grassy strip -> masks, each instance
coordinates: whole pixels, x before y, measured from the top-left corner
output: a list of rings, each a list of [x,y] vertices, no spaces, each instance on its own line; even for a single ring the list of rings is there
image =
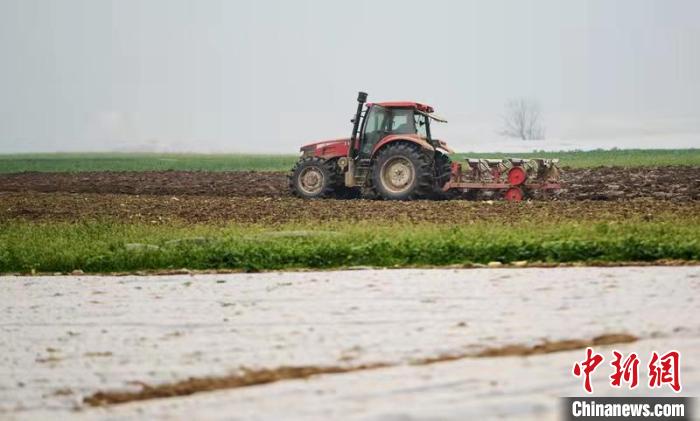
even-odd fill
[[[72,154],[30,154],[0,155],[0,173],[11,173],[28,171],[51,172],[112,171],[153,171],[176,170],[227,171],[253,170],[258,171],[288,171],[297,159],[297,155],[257,155],[235,154],[206,155],[202,154],[127,154],[105,153],[74,153]],[[700,149],[686,149],[682,150],[606,150],[558,152],[506,153],[458,153],[453,159],[460,160],[467,156],[472,157],[504,157],[515,156],[527,158],[532,157],[559,158],[562,165],[577,168],[604,166],[619,166],[628,167],[678,165],[700,165]]]
[[[432,266],[500,261],[504,263],[523,260],[532,262],[649,261],[661,259],[700,260],[700,224],[669,220],[661,222],[587,223],[568,222],[557,224],[524,223],[511,226],[489,223],[461,226],[443,226],[430,224],[363,227],[338,224],[307,230],[293,225],[272,230],[259,226],[174,225],[170,226],[126,223],[110,221],[73,223],[55,223],[7,222],[0,225],[0,272],[22,271],[67,272],[78,269],[88,272],[104,272],[155,269],[222,269],[263,270],[297,268],[329,268],[361,265],[391,267],[414,266]]]

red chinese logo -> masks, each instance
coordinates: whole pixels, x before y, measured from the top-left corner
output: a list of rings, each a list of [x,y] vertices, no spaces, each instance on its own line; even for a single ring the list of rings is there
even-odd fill
[[[599,354],[595,354],[592,348],[588,347],[586,353],[587,351],[587,357],[583,362],[579,363],[580,362],[575,363],[573,370],[573,374],[578,377],[582,376],[582,371],[585,377],[584,382],[584,388],[587,392],[592,393],[592,388],[591,384],[590,377],[593,372],[597,367],[603,360],[603,356]],[[580,367],[583,366],[583,369]]]
[[[668,384],[675,392],[680,392],[681,388],[680,381],[680,354],[676,351],[671,351],[659,357],[660,356],[654,351],[648,366],[649,372],[649,388],[655,388],[660,387],[664,384]]]
[[[616,371],[610,376],[611,382],[611,386],[616,387],[621,387],[621,380],[629,384],[630,390],[638,386],[638,370],[639,360],[637,354],[633,352],[622,362],[622,354],[616,351],[612,351],[615,358],[611,365]]]
[[[666,384],[676,392],[680,392],[682,388],[680,378],[680,353],[676,351],[670,351],[660,356],[655,350],[651,355],[648,365],[648,388],[659,388]],[[613,350],[613,359],[609,365],[615,370],[609,377],[611,387],[621,388],[624,381],[631,390],[637,387],[639,382],[639,356],[633,352],[625,357],[622,353]],[[602,355],[594,352],[589,346],[586,350],[586,358],[582,361],[576,362],[573,367],[573,374],[577,377],[584,377],[583,384],[584,390],[589,393],[593,392],[591,380],[594,371],[605,360]]]

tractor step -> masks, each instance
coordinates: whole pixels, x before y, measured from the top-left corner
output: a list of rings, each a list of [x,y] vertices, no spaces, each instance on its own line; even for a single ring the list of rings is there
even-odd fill
[[[358,159],[357,162],[354,173],[353,186],[364,186],[371,170],[371,166],[372,162],[371,159]]]

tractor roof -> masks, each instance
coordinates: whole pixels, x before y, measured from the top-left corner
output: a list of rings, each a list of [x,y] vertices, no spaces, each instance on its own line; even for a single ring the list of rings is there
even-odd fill
[[[389,101],[387,102],[378,102],[374,104],[389,108],[408,108],[406,107],[414,108],[420,111],[427,113],[431,113],[434,111],[433,107],[425,104],[415,102],[407,101]],[[367,104],[372,106],[372,103]]]

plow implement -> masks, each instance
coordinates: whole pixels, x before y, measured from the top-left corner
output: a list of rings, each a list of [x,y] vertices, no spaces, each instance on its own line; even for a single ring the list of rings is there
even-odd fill
[[[451,172],[450,179],[441,189],[446,192],[464,192],[471,198],[476,198],[481,193],[502,195],[505,200],[512,201],[520,201],[538,191],[557,191],[561,189],[559,181],[560,172],[557,159],[543,159],[539,158],[531,159],[510,158],[502,159],[476,159],[466,158],[466,166],[456,162],[451,163]]]

